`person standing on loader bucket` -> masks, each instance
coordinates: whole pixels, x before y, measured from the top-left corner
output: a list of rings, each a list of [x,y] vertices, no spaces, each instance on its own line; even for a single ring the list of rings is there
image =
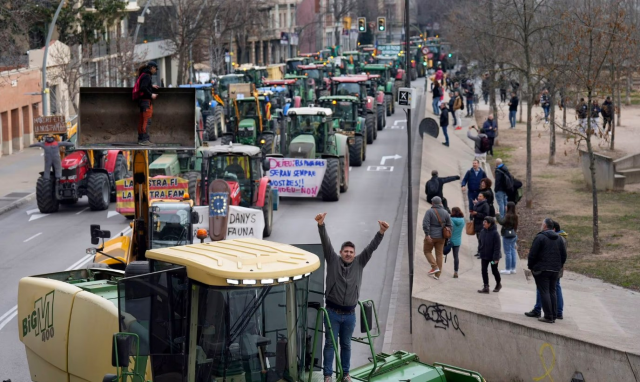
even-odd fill
[[[356,323],[355,309],[358,305],[359,294],[364,268],[383,239],[385,231],[389,228],[389,224],[383,221],[378,221],[380,228],[371,242],[359,255],[355,256],[355,245],[349,241],[343,242],[339,255],[335,253],[324,224],[326,213],[320,213],[314,218],[317,222],[327,269],[325,298],[329,319],[329,323],[325,322],[325,344],[323,354],[323,368],[324,382],[332,382],[334,351],[328,327],[330,322],[333,338],[337,341],[339,337],[341,363],[344,375],[342,382],[352,382],[349,375],[351,351],[351,339]]]
[[[45,141],[43,142],[38,142],[31,145],[28,147],[41,147],[44,151],[44,158],[45,162],[43,178],[49,181],[50,177],[51,167],[53,167],[56,180],[61,179],[61,163],[60,146],[67,147],[74,147],[74,143],[70,142],[59,142],[52,136],[46,136]]]
[[[158,86],[152,84],[152,77],[157,71],[157,63],[151,60],[149,63],[140,67],[138,71],[138,78],[133,89],[133,100],[137,100],[140,110],[140,115],[138,125],[138,145],[148,146],[153,145],[150,141],[148,130],[152,120],[153,111],[152,100],[156,99],[158,95],[156,91]]]

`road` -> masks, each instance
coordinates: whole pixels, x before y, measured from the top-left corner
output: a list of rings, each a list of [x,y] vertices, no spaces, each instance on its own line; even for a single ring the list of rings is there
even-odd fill
[[[406,197],[406,136],[406,116],[401,108],[397,107],[395,114],[387,119],[387,127],[378,133],[378,140],[367,148],[367,158],[362,167],[351,169],[349,191],[341,195],[339,202],[290,198],[282,199],[279,211],[274,213],[274,228],[270,240],[294,244],[319,243],[317,226],[313,219],[318,212],[327,212],[326,225],[335,247],[347,240],[354,242],[358,251],[368,244],[379,228],[377,221],[384,220],[392,224],[382,243],[367,266],[359,299],[373,299],[378,310],[381,328],[385,328],[393,277]],[[84,252],[90,245],[89,224],[100,224],[102,229],[111,231],[112,237],[128,229],[129,221],[114,211],[115,204],[107,211],[94,212],[89,210],[87,201],[84,197],[75,206],[61,206],[60,212],[52,214],[40,214],[34,201],[18,209],[0,216],[0,231],[2,235],[0,246],[0,345],[0,380],[30,381],[24,347],[18,339],[18,324],[15,314],[19,278],[27,276],[83,267],[91,260]],[[366,346],[354,342],[352,350],[352,366],[364,363],[371,354]],[[383,340],[383,335],[376,342],[376,350],[381,352]],[[423,78],[413,82],[414,87],[423,88]],[[386,156],[384,163],[385,168],[381,167],[382,158]]]

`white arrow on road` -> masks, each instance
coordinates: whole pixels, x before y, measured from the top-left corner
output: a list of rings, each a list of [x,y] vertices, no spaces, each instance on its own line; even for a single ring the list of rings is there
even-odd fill
[[[406,120],[398,120],[394,121],[394,126],[398,124],[399,123],[405,123],[408,121]]]
[[[114,216],[120,215],[119,212],[115,211],[108,211],[108,215],[107,218],[110,218]]]
[[[401,157],[402,156],[396,154],[392,156],[383,156],[381,159],[380,165],[382,166],[385,165],[385,161],[391,159],[400,159]]]
[[[29,222],[30,221],[36,220],[49,215],[50,214],[45,214],[39,213],[39,209],[32,209],[25,212],[30,216]]]

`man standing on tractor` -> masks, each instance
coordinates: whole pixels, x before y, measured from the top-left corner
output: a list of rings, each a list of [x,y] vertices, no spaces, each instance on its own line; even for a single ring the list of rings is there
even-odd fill
[[[153,112],[152,100],[156,99],[158,95],[156,91],[158,86],[152,84],[152,75],[156,74],[157,70],[157,64],[153,60],[148,63],[140,67],[138,71],[138,78],[133,90],[133,100],[137,100],[140,110],[140,115],[138,125],[138,144],[144,146],[151,146],[150,138],[148,133],[148,129],[151,123]]]
[[[389,228],[389,224],[383,221],[378,221],[380,228],[371,242],[359,255],[355,256],[355,245],[348,240],[342,244],[339,257],[335,252],[325,228],[324,221],[327,213],[321,213],[315,216],[318,227],[326,263],[326,281],[327,289],[325,293],[326,306],[334,339],[339,340],[340,348],[340,359],[344,374],[342,382],[352,382],[349,375],[351,351],[351,339],[356,323],[355,309],[358,304],[359,294],[364,268],[383,239],[385,231]],[[332,382],[334,351],[331,336],[325,321],[325,339],[323,367],[324,382]]]
[[[44,151],[44,158],[45,162],[43,178],[49,181],[50,177],[51,167],[53,167],[56,180],[60,179],[62,175],[60,150],[60,146],[74,147],[74,143],[70,142],[58,142],[53,136],[47,135],[44,142],[38,142],[31,145],[28,147],[41,147]]]

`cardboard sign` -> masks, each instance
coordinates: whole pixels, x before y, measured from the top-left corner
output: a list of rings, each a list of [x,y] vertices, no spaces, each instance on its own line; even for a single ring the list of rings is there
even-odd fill
[[[149,199],[174,199],[179,200],[183,198],[185,192],[188,192],[188,180],[182,178],[169,176],[157,176],[149,179]],[[133,178],[127,178],[116,181],[116,211],[124,215],[133,215],[135,211],[134,208],[133,185]]]
[[[377,49],[380,51],[380,55],[384,55],[397,56],[402,50],[402,46],[398,44],[399,45],[379,45]]]
[[[237,206],[229,206],[227,232],[226,239],[247,238],[251,238],[262,239],[265,224],[264,217],[262,210]],[[199,213],[200,221],[194,224],[193,230],[194,234],[194,243],[199,241],[195,236],[197,230],[202,228],[209,231],[209,206],[195,206],[193,210]],[[206,242],[212,241],[207,237]]]
[[[326,171],[327,161],[323,159],[275,158],[277,157],[269,157],[270,166],[269,175],[272,186],[278,189],[280,197],[317,197]]]
[[[65,134],[67,131],[67,125],[65,121],[65,117],[57,115],[55,116],[39,116],[33,120],[34,126],[34,135],[57,134]]]

